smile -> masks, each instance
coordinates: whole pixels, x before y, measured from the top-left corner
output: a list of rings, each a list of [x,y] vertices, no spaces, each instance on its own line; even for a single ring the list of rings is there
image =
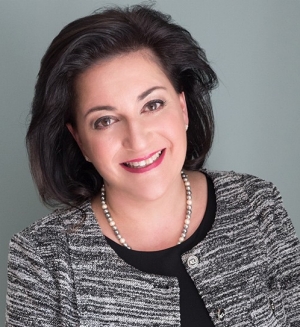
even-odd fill
[[[124,162],[123,165],[130,168],[139,169],[147,167],[151,165],[157,161],[160,157],[163,151],[164,150],[160,150],[152,155],[148,158],[140,161],[134,160],[135,161]]]

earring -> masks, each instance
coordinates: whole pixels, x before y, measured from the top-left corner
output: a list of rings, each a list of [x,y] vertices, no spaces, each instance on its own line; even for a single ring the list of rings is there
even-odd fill
[[[186,132],[188,129],[188,125],[185,125]]]
[[[90,162],[89,158],[86,156],[84,156],[86,161],[89,162]]]

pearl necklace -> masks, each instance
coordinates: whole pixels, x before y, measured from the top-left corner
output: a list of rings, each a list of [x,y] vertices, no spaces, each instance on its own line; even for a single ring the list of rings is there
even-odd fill
[[[182,231],[177,244],[180,244],[185,240],[189,225],[192,213],[192,194],[189,180],[187,174],[182,171],[181,172],[181,176],[185,186],[186,192],[186,214]],[[104,214],[108,222],[115,234],[121,244],[122,245],[129,249],[131,249],[131,248],[127,243],[124,237],[122,237],[117,227],[115,222],[111,216],[106,203],[106,196],[104,183],[101,189],[101,203]]]

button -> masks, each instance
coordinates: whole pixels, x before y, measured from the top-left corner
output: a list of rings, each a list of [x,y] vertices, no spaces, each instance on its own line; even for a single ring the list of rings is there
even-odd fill
[[[269,301],[270,307],[274,315],[275,311],[275,307],[274,303],[272,299],[269,299]]]
[[[217,309],[217,318],[219,321],[223,321],[225,317],[225,310],[221,308]]]
[[[163,289],[167,290],[171,289],[171,285],[167,284],[160,283],[156,283],[152,286],[155,286],[153,287],[159,289]]]
[[[199,263],[199,262],[198,258],[194,255],[193,255],[189,257],[187,261],[188,266],[191,268],[192,268],[196,267]]]

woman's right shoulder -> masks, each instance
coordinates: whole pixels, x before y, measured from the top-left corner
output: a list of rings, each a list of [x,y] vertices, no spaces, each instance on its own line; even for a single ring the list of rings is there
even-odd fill
[[[64,243],[68,237],[68,234],[73,231],[84,222],[85,217],[87,208],[89,205],[87,202],[77,207],[66,208],[60,209],[56,209],[51,213],[47,215],[36,221],[21,231],[13,235],[10,242],[10,248],[14,243],[26,245],[27,244],[31,246],[36,248],[49,246],[59,242],[59,243],[63,242]]]

